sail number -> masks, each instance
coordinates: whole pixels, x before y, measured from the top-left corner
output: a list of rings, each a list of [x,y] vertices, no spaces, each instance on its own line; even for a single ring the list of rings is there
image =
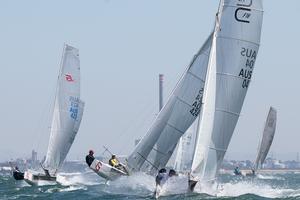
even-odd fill
[[[75,121],[77,118],[79,103],[79,98],[70,96],[69,101],[70,99],[70,103],[71,105],[69,110],[70,114],[70,117],[74,119]]]
[[[193,116],[197,117],[200,112],[202,100],[203,94],[204,89],[202,88],[201,88],[198,93],[195,99],[195,100],[192,105],[192,110],[191,108],[190,112]]]
[[[252,75],[253,69],[255,62],[257,54],[258,53],[254,50],[250,48],[248,48],[242,47],[241,52],[241,56],[245,58],[245,65],[240,71],[238,76],[242,78],[243,78],[242,87],[243,88],[248,88]]]

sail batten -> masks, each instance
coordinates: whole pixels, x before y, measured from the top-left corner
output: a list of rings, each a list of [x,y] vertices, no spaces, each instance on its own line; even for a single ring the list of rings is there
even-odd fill
[[[204,83],[205,81],[201,78],[195,74],[189,71],[187,73],[193,76],[199,80],[200,81]]]
[[[215,112],[216,111],[217,112],[221,112],[232,115],[239,117],[240,115],[240,113],[236,113],[229,110],[221,109],[216,108]]]

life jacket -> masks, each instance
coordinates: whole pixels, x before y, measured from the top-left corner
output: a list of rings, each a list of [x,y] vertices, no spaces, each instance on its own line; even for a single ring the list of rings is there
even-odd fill
[[[110,159],[110,164],[113,166],[117,166],[119,163],[117,159]]]

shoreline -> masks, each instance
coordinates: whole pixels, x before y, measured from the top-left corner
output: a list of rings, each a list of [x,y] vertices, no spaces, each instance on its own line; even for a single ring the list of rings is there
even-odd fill
[[[282,173],[295,172],[300,173],[300,169],[261,169],[256,172],[261,173]],[[221,169],[220,172],[221,173],[227,174],[228,173],[233,173],[233,169],[231,170],[225,169]],[[243,173],[249,173],[252,171],[249,169],[241,169],[239,170]]]

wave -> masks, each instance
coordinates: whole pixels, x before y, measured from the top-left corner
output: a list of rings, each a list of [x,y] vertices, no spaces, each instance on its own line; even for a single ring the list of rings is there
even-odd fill
[[[95,176],[95,174],[87,173],[61,173],[57,175],[57,182],[64,186],[79,185],[87,185],[87,186],[103,184],[103,180],[102,180]],[[90,175],[94,175],[94,176],[90,176]]]
[[[282,177],[280,177],[271,175],[267,175],[257,174],[256,177],[260,179],[271,180],[286,180]]]
[[[220,184],[220,189],[217,193],[218,198],[219,197],[236,197],[248,194],[253,194],[261,197],[270,198],[284,198],[292,196],[294,194],[298,195],[297,194],[298,190],[291,189],[279,187],[275,187],[271,185],[269,185],[265,183],[261,183],[254,181],[249,181],[251,182],[245,181],[240,181],[240,182]]]
[[[300,189],[293,189],[289,188],[285,185],[277,186],[267,183],[262,182],[258,180],[234,180],[228,183],[216,183],[208,185],[201,184],[197,184],[195,191],[193,195],[200,195],[201,198],[206,198],[210,199],[213,197],[221,198],[240,197],[247,195],[253,195],[265,198],[281,198],[300,197]],[[168,180],[160,192],[161,196],[180,195],[185,195],[192,195],[187,192],[188,191],[187,178],[177,177],[171,181]],[[284,180],[284,178],[278,177],[262,177],[268,179]]]

